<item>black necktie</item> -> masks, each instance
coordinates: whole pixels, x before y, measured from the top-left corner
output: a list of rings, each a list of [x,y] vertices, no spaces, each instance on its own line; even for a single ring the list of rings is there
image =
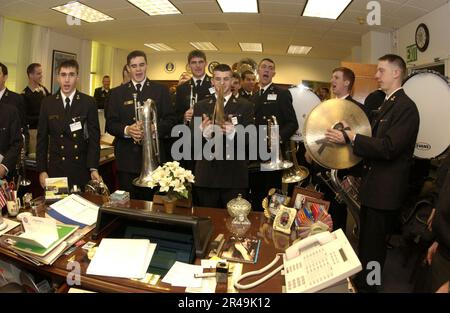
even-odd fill
[[[70,111],[70,98],[66,97],[65,102],[66,103],[65,108],[66,113],[69,113]]]
[[[199,88],[201,85],[202,81],[200,80],[196,80],[196,88]]]
[[[263,95],[264,91],[265,90],[261,88],[259,94],[261,97]]]
[[[141,86],[143,85],[139,84],[136,84],[136,89],[139,94],[141,91]]]

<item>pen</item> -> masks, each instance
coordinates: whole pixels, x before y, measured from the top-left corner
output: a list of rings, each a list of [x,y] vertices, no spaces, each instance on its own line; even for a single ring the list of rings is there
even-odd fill
[[[203,278],[216,277],[216,273],[214,272],[210,272],[212,273],[204,273],[194,274],[194,278]]]

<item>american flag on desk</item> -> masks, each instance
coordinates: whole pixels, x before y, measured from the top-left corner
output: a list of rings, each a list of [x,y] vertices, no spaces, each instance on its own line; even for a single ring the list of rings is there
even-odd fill
[[[0,188],[0,209],[4,207],[5,206],[7,202],[2,188]]]

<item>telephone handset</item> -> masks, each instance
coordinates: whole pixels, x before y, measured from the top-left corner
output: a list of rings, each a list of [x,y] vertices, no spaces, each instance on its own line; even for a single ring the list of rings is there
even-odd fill
[[[284,268],[284,272],[286,285],[286,292],[314,292],[328,287],[360,271],[362,267],[360,262],[342,230],[338,229],[332,233],[328,232],[323,232],[304,239],[294,244],[285,251],[285,254],[277,254],[276,258],[268,265],[262,269],[254,272],[250,272],[243,275],[237,279],[234,285],[236,289],[250,289],[264,282],[275,275]],[[247,285],[242,285],[238,282],[245,278],[262,273],[267,271],[277,263],[281,256],[283,257],[283,264],[266,276],[251,284]]]

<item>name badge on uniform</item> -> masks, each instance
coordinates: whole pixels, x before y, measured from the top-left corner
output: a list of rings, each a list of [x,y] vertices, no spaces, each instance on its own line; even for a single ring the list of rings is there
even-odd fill
[[[214,87],[213,87],[209,88],[210,95],[211,94],[215,94],[215,92],[216,92]]]
[[[238,125],[238,120],[237,116],[233,116],[231,119],[232,124],[234,125]]]
[[[70,125],[71,132],[75,132],[82,129],[82,125],[80,121],[76,121],[78,122],[75,122],[71,124]]]
[[[267,100],[270,101],[276,101],[277,99],[277,94],[270,94],[267,96]]]

